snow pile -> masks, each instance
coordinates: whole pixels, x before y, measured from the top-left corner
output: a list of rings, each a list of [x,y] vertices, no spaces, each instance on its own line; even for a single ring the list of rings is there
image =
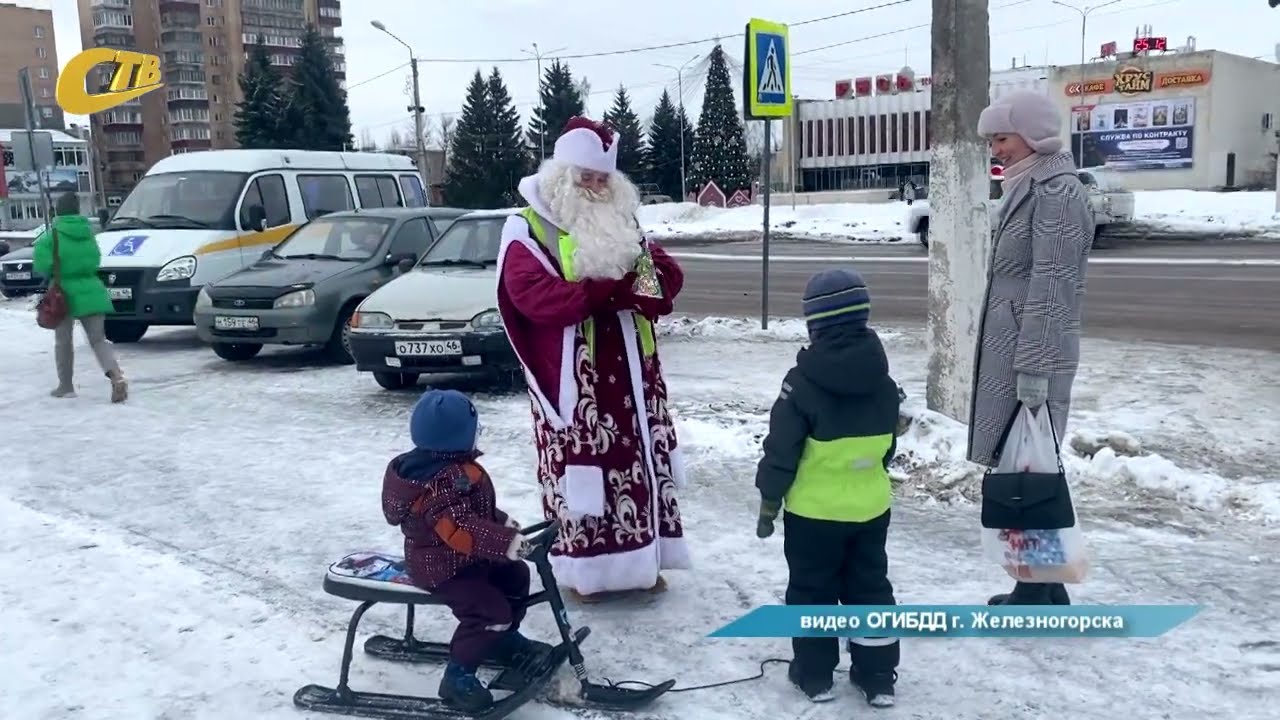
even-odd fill
[[[798,205],[793,209],[781,196],[774,199],[770,209],[770,229],[780,237],[838,242],[868,241],[888,243],[915,239],[902,229],[907,207],[901,202]],[[647,233],[657,239],[691,237],[703,238],[721,236],[729,238],[751,237],[761,234],[764,210],[758,205],[730,208],[705,207],[690,203],[669,203],[641,207],[637,216]]]
[[[1225,193],[1182,190],[1135,192],[1135,210],[1136,220],[1160,230],[1183,233],[1228,234],[1258,234],[1271,236],[1280,239],[1280,213],[1276,213],[1276,194],[1270,191]]]
[[[1261,235],[1280,239],[1280,214],[1276,214],[1276,200],[1274,192],[1244,192],[1229,193],[1170,190],[1135,192],[1135,223],[1159,232],[1218,235]],[[916,240],[903,228],[908,205],[897,201],[877,203],[840,203],[790,206],[782,195],[775,198],[770,211],[770,230],[780,238],[815,240],[838,243],[851,242],[891,243]],[[734,208],[701,207],[693,203],[669,203],[642,207],[637,215],[642,225],[654,238],[753,239],[760,235],[763,219],[762,206],[756,205]]]

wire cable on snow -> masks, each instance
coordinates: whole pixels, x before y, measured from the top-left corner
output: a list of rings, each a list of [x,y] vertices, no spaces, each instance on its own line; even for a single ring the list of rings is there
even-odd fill
[[[759,663],[759,672],[755,675],[741,678],[694,686],[673,688],[667,693],[676,693],[710,689],[743,683],[763,679],[766,673],[765,669],[767,665],[774,664],[790,665],[790,660],[779,658],[768,658]],[[638,685],[652,689],[655,685],[642,681],[626,680],[615,682],[603,677],[603,682],[612,687],[621,687],[627,685]]]

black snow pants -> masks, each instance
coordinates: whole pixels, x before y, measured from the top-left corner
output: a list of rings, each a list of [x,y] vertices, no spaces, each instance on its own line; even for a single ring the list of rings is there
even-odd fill
[[[789,581],[784,601],[789,605],[896,605],[892,584],[888,578],[887,535],[890,522],[890,512],[863,523],[817,520],[784,513],[784,554],[789,567]],[[802,637],[792,639],[794,661],[803,676],[825,679],[830,677],[839,663],[840,649],[839,640],[833,637]],[[858,674],[873,675],[893,672],[899,663],[900,645],[896,638],[868,637],[851,639],[849,645],[852,667]]]

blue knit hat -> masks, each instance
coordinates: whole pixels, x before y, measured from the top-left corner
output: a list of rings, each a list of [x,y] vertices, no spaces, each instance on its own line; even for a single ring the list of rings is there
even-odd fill
[[[803,314],[810,331],[841,324],[853,324],[865,326],[869,320],[870,298],[864,281],[857,272],[843,269],[828,269],[817,273],[808,280],[803,298]]]
[[[472,402],[462,393],[455,390],[443,390],[433,389],[425,392],[413,409],[410,421],[411,442],[419,449],[445,453],[466,452],[474,449],[478,430],[478,414]]]

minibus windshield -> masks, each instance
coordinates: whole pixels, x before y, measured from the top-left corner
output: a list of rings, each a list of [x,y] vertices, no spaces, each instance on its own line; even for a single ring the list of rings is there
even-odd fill
[[[235,230],[235,207],[249,174],[245,173],[214,171],[189,171],[145,176],[129,194],[103,229],[108,231],[146,228]]]

